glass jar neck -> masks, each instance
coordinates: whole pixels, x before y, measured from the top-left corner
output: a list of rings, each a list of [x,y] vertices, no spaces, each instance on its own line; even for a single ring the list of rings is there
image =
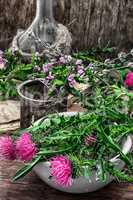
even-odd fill
[[[47,19],[51,22],[55,21],[54,20],[53,11],[53,0],[36,0],[36,18],[39,19]]]

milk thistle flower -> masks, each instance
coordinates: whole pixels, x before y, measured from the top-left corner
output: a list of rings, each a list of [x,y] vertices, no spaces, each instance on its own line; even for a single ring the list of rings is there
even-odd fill
[[[0,138],[0,158],[11,160],[14,160],[15,158],[15,146],[11,137],[9,136],[4,136]]]
[[[133,72],[129,72],[126,76],[124,83],[125,86],[128,87],[133,87]]]
[[[51,168],[50,167],[51,172],[51,176],[54,178],[55,182],[63,187],[68,187],[72,185],[72,171],[71,164],[70,160],[69,160],[64,156],[60,155],[62,156],[58,156],[54,157],[50,160]]]
[[[30,134],[28,133],[23,133],[18,139],[16,142],[16,152],[17,158],[23,161],[24,161],[28,162],[32,160],[36,154],[37,150],[35,143],[32,142],[32,139]]]

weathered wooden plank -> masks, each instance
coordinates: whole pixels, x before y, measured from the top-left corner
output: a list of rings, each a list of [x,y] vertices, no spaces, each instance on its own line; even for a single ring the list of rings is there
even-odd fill
[[[8,100],[6,101],[1,101],[0,104],[0,132],[11,131],[9,130],[14,130],[18,129],[19,125],[20,115],[20,105],[19,101],[14,101]]]
[[[16,122],[7,123],[9,124],[4,124],[0,125],[0,133],[4,133],[17,130],[20,126],[20,122],[18,121],[14,121]]]
[[[93,193],[91,193],[79,195],[68,194],[57,191],[53,189],[48,186],[37,177],[33,172],[28,175],[24,178],[14,183],[12,183],[10,178],[11,178],[18,168],[22,166],[22,163],[17,161],[13,161],[13,162],[2,160],[4,161],[0,161],[0,200],[56,200],[54,199],[63,200],[114,200],[133,200],[133,184],[122,183],[120,184],[114,182],[101,190]]]
[[[20,116],[19,115],[19,108],[20,110],[19,102],[17,101],[12,101],[6,100],[8,101],[1,101],[0,104],[0,124],[8,123],[9,122],[19,120]]]

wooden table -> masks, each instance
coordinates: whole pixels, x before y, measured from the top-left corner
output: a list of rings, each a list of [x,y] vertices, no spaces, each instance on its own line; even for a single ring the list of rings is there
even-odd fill
[[[28,175],[22,179],[14,183],[12,183],[10,179],[14,174],[18,168],[22,166],[22,163],[15,161],[11,162],[2,160],[4,161],[0,161],[0,200],[133,200],[133,184],[129,184],[123,183],[119,184],[114,182],[103,189],[99,191],[93,193],[81,194],[82,195],[69,194],[57,191],[53,189],[48,186],[37,177],[33,172]]]

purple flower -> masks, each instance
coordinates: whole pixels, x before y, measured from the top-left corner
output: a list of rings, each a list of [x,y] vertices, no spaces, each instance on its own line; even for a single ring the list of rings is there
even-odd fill
[[[81,76],[84,74],[84,69],[79,65],[78,64],[77,69],[78,75]]]
[[[76,65],[81,65],[82,64],[82,60],[78,59],[76,62]]]
[[[60,156],[53,157],[50,161],[51,166],[50,170],[51,174],[55,181],[55,182],[63,187],[68,187],[72,185],[72,168],[70,160],[69,160],[64,156],[60,155]]]
[[[14,160],[15,158],[15,144],[14,146],[13,141],[11,137],[9,136],[4,136],[0,138],[0,158],[2,158],[10,160]]]
[[[44,65],[43,66],[43,70],[46,74],[47,73],[49,72],[49,68],[53,66],[53,63],[48,63]]]
[[[43,71],[46,73],[48,73],[49,69],[50,68],[46,65],[43,66]]]
[[[32,160],[36,154],[37,150],[35,143],[32,142],[32,139],[30,134],[28,133],[23,133],[18,139],[16,142],[16,154],[17,156],[20,160],[28,162]]]
[[[68,61],[64,58],[66,57],[63,57],[63,56],[59,58],[59,62],[62,64],[64,64]]]
[[[74,75],[72,74],[70,74],[67,79],[70,87],[75,87],[73,86],[77,83],[76,82],[74,78]]]
[[[53,80],[54,78],[54,77],[51,72],[50,72],[48,76],[45,78],[48,80]]]
[[[128,87],[133,87],[133,72],[129,72],[126,76],[124,83],[125,86]]]

